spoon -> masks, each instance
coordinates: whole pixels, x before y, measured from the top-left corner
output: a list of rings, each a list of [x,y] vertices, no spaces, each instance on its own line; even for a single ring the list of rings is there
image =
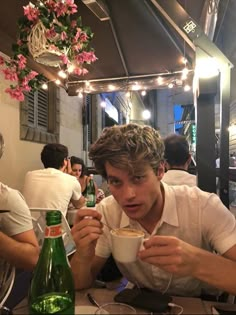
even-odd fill
[[[113,230],[113,228],[106,223],[102,222],[100,222],[110,230]],[[88,219],[93,219],[93,217],[91,216],[86,216],[83,218]]]
[[[91,304],[99,308],[100,306],[93,296],[89,293],[87,293],[88,300],[89,300]]]

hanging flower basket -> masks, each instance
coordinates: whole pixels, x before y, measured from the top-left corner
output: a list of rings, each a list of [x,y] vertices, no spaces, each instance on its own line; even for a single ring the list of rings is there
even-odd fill
[[[61,62],[61,58],[60,58],[63,54],[63,52],[56,48],[56,46],[49,43],[46,37],[46,28],[40,20],[32,29],[28,37],[28,48],[30,53],[35,61],[42,64],[49,66],[56,67],[60,66]],[[55,43],[59,39],[59,35],[56,35],[53,40]]]
[[[89,27],[84,27],[80,17],[71,18],[77,11],[77,6],[73,0],[37,0],[35,4],[30,3],[24,7],[24,16],[18,20],[19,32],[17,43],[12,46],[13,56],[9,62],[0,57],[0,71],[4,73],[5,79],[16,82],[5,91],[21,102],[24,98],[24,92],[40,88],[43,76],[27,68],[27,57],[31,56],[37,62],[49,66],[66,68],[67,73],[72,72],[77,75],[85,75],[88,71],[84,66],[92,63],[97,60],[93,50],[90,47],[90,42],[93,36]]]

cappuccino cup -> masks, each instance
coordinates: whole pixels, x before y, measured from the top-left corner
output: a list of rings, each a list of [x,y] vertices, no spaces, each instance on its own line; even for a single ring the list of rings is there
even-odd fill
[[[136,261],[137,257],[137,254],[142,244],[142,242],[144,238],[144,232],[140,230],[129,228],[117,228],[119,229],[114,229],[110,231],[111,235],[112,245],[112,253],[115,260],[122,263],[128,263]]]

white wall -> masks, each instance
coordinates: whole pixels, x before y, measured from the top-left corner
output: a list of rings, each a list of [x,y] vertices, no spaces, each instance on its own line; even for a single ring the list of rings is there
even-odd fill
[[[0,73],[0,130],[4,136],[5,142],[5,151],[3,156],[0,162],[0,180],[10,186],[21,190],[23,183],[24,176],[27,171],[41,167],[41,163],[39,157],[42,148],[41,144],[24,141],[20,141],[20,128],[19,119],[20,115],[19,106],[20,106],[19,102],[14,100],[7,95],[4,91],[8,86],[8,82],[4,80],[3,76]]]
[[[84,154],[83,149],[83,134],[82,117],[82,113],[83,99],[81,99],[76,96],[72,97],[67,95],[66,91],[64,89],[60,89],[60,142],[68,147],[70,156],[73,155],[83,158]]]
[[[20,140],[20,106],[19,102],[12,99],[4,91],[8,86],[8,82],[4,80],[3,76],[0,73],[0,131],[4,136],[6,146],[4,154],[0,162],[0,181],[16,189],[22,190],[24,178],[27,171],[42,168],[43,166],[40,159],[40,154],[44,144],[35,143],[33,142]],[[82,120],[81,116],[82,108],[82,100],[80,100],[76,97],[69,97],[64,90],[61,89],[60,94],[60,103],[61,115],[60,119],[61,123],[60,128],[60,142],[63,144],[68,146],[70,155],[76,155],[81,156],[82,152]]]

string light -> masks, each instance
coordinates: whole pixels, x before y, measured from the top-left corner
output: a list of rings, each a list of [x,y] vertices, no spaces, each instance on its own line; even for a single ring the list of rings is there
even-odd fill
[[[42,89],[47,90],[48,90],[48,84],[47,83],[43,83],[41,87]]]
[[[67,78],[67,73],[65,71],[61,70],[58,72],[58,74],[59,76],[64,79]]]
[[[142,92],[141,90],[141,95],[144,96],[146,95],[146,91],[144,89]]]
[[[105,101],[101,101],[100,106],[103,108],[107,107],[106,106],[106,102]]]
[[[79,92],[78,95],[79,98],[83,98],[83,93],[81,92]]]
[[[185,92],[190,91],[191,87],[187,84],[184,86],[184,90]]]
[[[60,85],[61,83],[62,82],[58,79],[55,80],[56,85]]]
[[[142,113],[143,119],[147,120],[150,119],[151,115],[151,114],[149,110],[144,110]]]
[[[68,88],[73,87],[74,84],[79,87],[76,91],[78,97],[82,98],[84,94],[97,94],[106,91],[106,92],[113,91],[126,91],[125,95],[127,99],[131,97],[131,91],[139,91],[142,96],[146,95],[146,90],[156,89],[160,88],[180,88],[182,87],[184,91],[188,91],[192,88],[186,82],[189,74],[194,72],[186,66],[187,60],[183,56],[182,61],[185,65],[183,69],[179,71],[162,73],[155,75],[146,75],[136,76],[137,80],[134,81],[133,77],[129,77],[129,79],[121,78],[113,78],[101,79],[73,81],[69,81],[68,78],[69,73],[73,71],[74,67],[72,63],[66,70],[60,69],[58,72],[58,76],[64,80],[63,83],[58,79],[49,81],[47,82],[43,82],[41,87],[45,90],[49,89],[48,88],[48,83],[52,81],[58,85],[64,85]]]

